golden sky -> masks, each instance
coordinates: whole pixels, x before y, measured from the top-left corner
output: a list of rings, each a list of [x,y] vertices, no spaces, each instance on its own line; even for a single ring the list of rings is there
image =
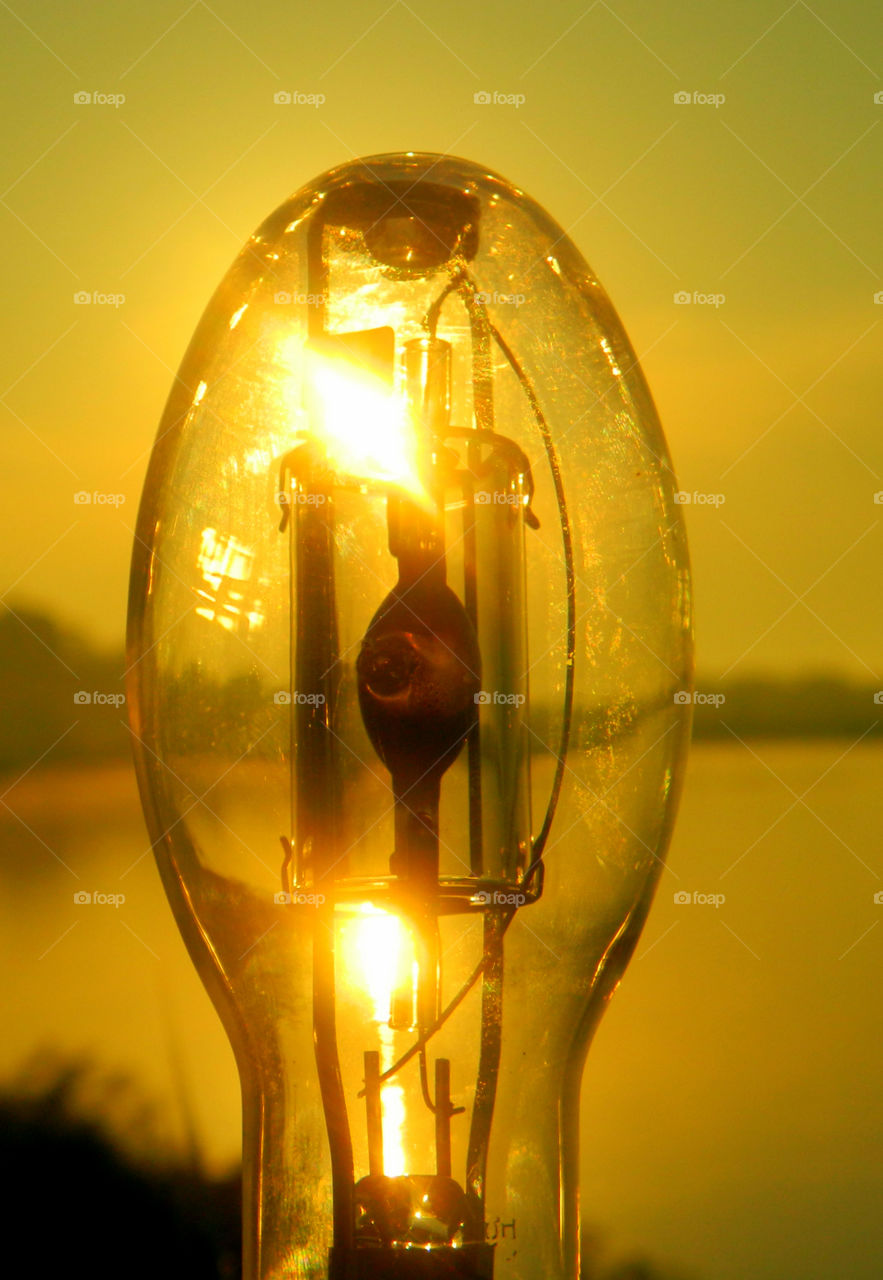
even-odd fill
[[[725,499],[687,511],[695,572],[699,669],[711,676],[826,667],[869,680],[883,669],[879,507],[872,498],[883,485],[879,422],[881,137],[880,9],[870,2],[703,4],[481,4],[340,3],[333,9],[306,4],[100,3],[76,7],[43,1],[0,10],[8,139],[3,160],[6,309],[3,360],[2,590],[10,600],[48,606],[109,643],[122,637],[130,538],[147,455],[170,383],[201,311],[245,238],[284,197],[325,169],[356,155],[408,149],[453,152],[488,165],[528,191],[567,229],[602,279],[624,320],[658,403],[683,490]],[[77,491],[123,494],[117,506],[74,504]],[[75,304],[77,291],[125,300]],[[516,101],[475,102],[475,94],[514,96]]]
[[[569,233],[608,289],[646,371],[685,493],[701,497],[686,509],[695,579],[698,668],[704,678],[826,669],[883,686],[883,437],[881,421],[883,8],[871,0],[744,0],[741,4],[628,0],[284,3],[188,0],[16,0],[0,4],[4,282],[0,600],[48,609],[108,646],[122,645],[132,530],[149,452],[173,377],[204,306],[248,235],[289,194],[328,168],[359,155],[409,149],[455,153],[486,165],[530,193]],[[852,790],[833,789],[843,744],[825,744],[794,761],[748,747],[736,772],[723,750],[698,758],[671,866],[642,944],[589,1059],[585,1196],[594,1217],[707,1275],[831,1278],[849,1241],[856,1251],[842,1275],[878,1274],[864,1237],[879,1214],[879,1011],[869,1005],[880,975],[868,863],[879,857],[879,758],[864,746],[851,757]],[[11,911],[8,948],[27,976],[11,985],[21,1028],[38,1012],[48,1036],[62,1016],[43,995],[69,965],[64,920],[43,907],[46,924],[35,940]],[[68,945],[82,948],[81,972],[109,971],[76,1014],[76,1030],[155,1042],[168,1032],[142,1015],[96,936],[82,927]],[[139,827],[145,939],[164,955],[173,920],[147,896],[161,892]],[[230,1149],[236,1145],[235,1084],[230,1061],[221,1086],[199,1103]],[[732,861],[727,913],[677,910],[673,890],[718,888]],[[83,857],[116,857],[117,827],[82,842]],[[224,1054],[221,1028],[204,1001],[197,1028]],[[112,1023],[101,996],[112,993],[132,1022]],[[819,1251],[828,1213],[839,1221],[829,1257]],[[75,503],[80,493],[120,496],[114,503]],[[32,818],[39,830],[48,810],[41,791]],[[44,946],[58,970],[29,962]]]

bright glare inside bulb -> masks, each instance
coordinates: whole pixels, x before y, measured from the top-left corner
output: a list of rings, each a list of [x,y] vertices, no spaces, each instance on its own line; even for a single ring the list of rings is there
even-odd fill
[[[366,995],[372,1007],[372,1020],[381,1025],[389,1025],[394,1001],[399,1004],[404,994],[409,1005],[413,1005],[417,971],[413,941],[408,929],[399,917],[365,902],[358,909],[358,913],[346,921],[341,930],[341,947],[342,969],[351,992]]]
[[[390,1025],[392,1011],[406,1009],[413,1018],[419,972],[411,932],[399,917],[369,903],[362,903],[356,913],[345,920],[340,929],[340,962],[342,983],[353,995],[366,997],[371,1006],[371,1018],[378,1024],[380,1048],[380,1071],[386,1071],[394,1062],[394,1032]],[[404,1091],[399,1084],[390,1081],[381,1088],[384,1169],[387,1176],[403,1176],[406,1172],[404,1137],[406,1114]]]
[[[417,494],[423,494],[415,464],[413,433],[401,400],[396,395],[380,390],[372,378],[361,376],[347,367],[318,357],[312,376],[322,405],[322,436],[332,468],[346,474],[383,482],[390,482]]]
[[[245,610],[243,586],[251,577],[254,553],[231,535],[222,535],[214,528],[205,528],[202,533],[198,564],[202,580],[195,593],[200,602],[195,609],[198,616],[217,622],[226,630],[233,631],[241,620],[252,628],[261,625],[263,618],[260,610]]]
[[[406,1113],[403,1087],[389,1083],[381,1089],[381,1103],[383,1134],[383,1163],[385,1175],[389,1177],[403,1177],[407,1171],[404,1147],[404,1132]]]

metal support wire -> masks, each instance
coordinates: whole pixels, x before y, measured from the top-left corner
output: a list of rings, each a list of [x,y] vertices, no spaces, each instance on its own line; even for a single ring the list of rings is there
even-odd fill
[[[481,1024],[481,1041],[475,1100],[473,1106],[467,1155],[467,1188],[473,1192],[484,1207],[487,1160],[501,1055],[503,985],[503,936],[508,923],[497,913],[487,913],[484,922],[484,957]]]

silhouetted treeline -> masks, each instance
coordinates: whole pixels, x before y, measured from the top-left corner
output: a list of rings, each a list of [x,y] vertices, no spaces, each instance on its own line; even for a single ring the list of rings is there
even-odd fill
[[[864,734],[871,738],[883,729],[883,680],[880,687],[869,683],[851,683],[828,675],[788,679],[758,678],[712,684],[697,679],[694,710],[693,739],[732,738],[733,734],[743,737],[804,738],[858,738]]]
[[[127,758],[131,755],[124,696],[125,661],[122,653],[101,653],[81,637],[43,614],[19,608],[0,612],[0,773],[27,768],[43,758],[49,763]],[[694,740],[727,739],[733,736],[791,738],[839,737],[852,739],[879,734],[883,725],[883,692],[870,683],[855,683],[824,675],[789,679],[757,677],[716,683],[697,678],[695,694],[674,693],[676,700],[691,697],[694,703]],[[177,704],[176,742],[180,750],[200,750],[223,738],[228,748],[245,753],[254,740],[260,753],[278,750],[278,735],[270,732],[275,721],[282,727],[286,711],[276,700],[281,691],[270,688],[263,672],[246,670],[221,686],[196,665],[180,674],[167,694],[170,706]],[[589,723],[600,742],[642,716],[642,707],[590,708]],[[558,741],[560,709],[534,705],[531,709],[532,744]],[[255,718],[256,701],[264,710]]]
[[[40,613],[17,609],[0,611],[0,771],[28,767],[44,756],[51,763],[86,759],[93,760],[130,754],[129,737],[123,723],[126,718],[123,683],[124,662],[121,654],[103,654],[73,632]]]

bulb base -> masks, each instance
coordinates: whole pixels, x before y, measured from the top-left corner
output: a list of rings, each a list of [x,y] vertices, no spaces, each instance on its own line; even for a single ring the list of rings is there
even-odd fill
[[[329,1258],[329,1280],[493,1280],[494,1264],[494,1245],[474,1242],[461,1245],[396,1247],[392,1246],[371,1246],[346,1249],[331,1247]]]

